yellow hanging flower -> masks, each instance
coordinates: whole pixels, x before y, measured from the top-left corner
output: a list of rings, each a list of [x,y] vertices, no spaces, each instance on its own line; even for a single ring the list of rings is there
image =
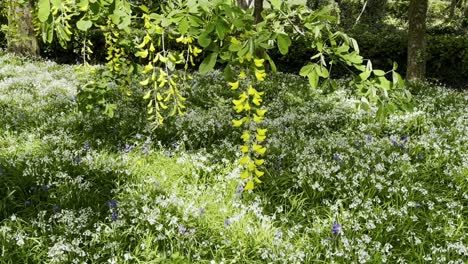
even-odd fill
[[[248,181],[246,184],[246,185],[244,189],[245,191],[252,190],[253,190],[254,186],[254,182],[252,181]]]
[[[247,142],[250,138],[251,137],[249,132],[248,131],[244,131],[244,132],[241,137],[244,141],[245,142]]]
[[[257,116],[259,115],[254,114],[253,120],[255,121],[253,122],[260,123],[262,121],[263,117]]]
[[[263,142],[266,138],[266,136],[264,135],[259,135],[257,132],[256,135],[256,140],[259,142]]]
[[[258,177],[260,177],[264,175],[264,172],[257,170],[255,170],[255,175]]]
[[[261,117],[265,117],[264,116],[267,110],[263,110],[257,109],[256,112],[257,115]]]
[[[261,129],[257,128],[257,130],[256,130],[258,134],[263,136],[266,135],[267,129]]]
[[[259,166],[263,164],[264,164],[265,159],[264,161],[264,159],[255,159],[254,162],[257,166]]]
[[[245,79],[246,78],[246,74],[245,71],[241,71],[239,75],[240,80],[241,79]]]
[[[251,108],[250,104],[247,102],[244,104],[244,109],[247,111],[249,111]]]
[[[253,149],[257,154],[262,155],[266,152],[266,148],[261,146],[262,145],[257,145],[256,143],[253,147]]]
[[[243,153],[247,153],[249,149],[248,146],[244,145],[242,146],[241,147],[241,152]]]
[[[176,42],[179,43],[184,41],[184,36],[182,35],[176,39]]]
[[[266,76],[266,74],[264,70],[260,70],[256,69],[255,72],[256,79],[259,81],[264,81]]]
[[[248,164],[250,160],[248,156],[244,156],[244,157],[240,159],[239,163],[242,165],[244,165]]]
[[[241,179],[246,179],[250,177],[250,172],[246,170],[244,170],[241,174]]]
[[[249,171],[254,171],[256,167],[256,166],[254,162],[250,162],[252,163],[249,163],[247,167]]]
[[[264,59],[254,59],[255,66],[259,68],[262,67],[263,67]]]
[[[250,85],[247,91],[249,95],[254,95],[258,93],[256,90],[257,89],[255,89]]]
[[[243,111],[244,109],[244,105],[240,104],[238,105],[236,105],[233,107],[236,112],[239,113]]]
[[[232,120],[234,128],[235,127],[239,127],[243,124],[243,120],[242,119],[240,120]]]
[[[228,83],[232,90],[234,90],[238,89],[239,85],[239,81],[235,81],[237,82],[230,82]]]

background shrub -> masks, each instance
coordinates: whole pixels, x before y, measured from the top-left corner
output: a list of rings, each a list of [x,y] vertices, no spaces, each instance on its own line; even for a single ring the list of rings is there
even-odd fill
[[[441,28],[433,29],[434,33],[429,32],[427,39],[427,78],[431,80],[436,79],[450,86],[462,88],[468,86],[468,81],[465,76],[468,72],[468,38],[459,30],[449,27],[445,29]],[[378,68],[388,70],[392,68],[393,62],[397,62],[399,66],[398,71],[404,75],[406,71],[407,51],[407,32],[393,27],[388,27],[385,29],[375,29],[365,26],[361,26],[355,28],[349,32],[350,36],[356,39],[359,44],[361,55],[367,59],[371,59],[374,68]],[[309,48],[306,40],[303,41],[294,42],[290,50],[289,56],[281,56],[278,51],[274,51],[273,56],[278,65],[279,70],[287,72],[297,73],[300,69],[315,53]],[[347,70],[339,67],[334,67],[334,73],[335,77],[342,77],[347,74]],[[446,33],[443,34],[436,34],[442,31]]]

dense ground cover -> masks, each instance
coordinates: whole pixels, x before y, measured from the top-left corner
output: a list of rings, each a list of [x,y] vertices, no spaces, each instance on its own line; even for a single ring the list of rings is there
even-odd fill
[[[467,259],[468,141],[468,94],[430,85],[413,86],[416,107],[414,112],[391,116],[384,122],[375,121],[370,113],[354,110],[353,96],[343,87],[329,95],[309,90],[306,81],[294,75],[280,74],[261,84],[266,93],[268,140],[267,174],[261,187],[252,193],[243,193],[236,160],[239,131],[232,128],[231,92],[219,72],[195,78],[190,89],[186,91],[188,112],[183,117],[168,121],[166,127],[152,132],[144,115],[143,91],[135,90],[132,97],[113,99],[120,106],[113,120],[95,113],[83,113],[76,110],[76,91],[80,83],[72,67],[0,54],[0,263],[334,263],[463,263]]]

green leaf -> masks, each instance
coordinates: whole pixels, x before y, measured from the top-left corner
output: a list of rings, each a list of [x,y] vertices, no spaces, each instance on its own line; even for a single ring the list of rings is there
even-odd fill
[[[149,8],[146,6],[145,5],[141,5],[140,8],[144,13],[149,13]]]
[[[370,76],[371,72],[369,71],[365,71],[360,74],[359,75],[360,80],[363,81],[367,80]]]
[[[385,74],[385,72],[381,70],[373,70],[373,73],[377,76],[384,76]]]
[[[148,55],[148,50],[142,50],[144,51],[140,51],[136,53],[135,54],[136,57],[146,58]]]
[[[76,23],[77,28],[82,31],[86,31],[90,28],[92,27],[92,22],[88,20],[82,20],[84,19],[80,20]]]
[[[62,5],[62,0],[51,0],[50,2],[52,5],[53,6],[56,8],[60,8]]]
[[[274,10],[275,9],[279,10],[281,9],[281,5],[282,1],[280,0],[270,0],[270,2]]]
[[[271,57],[267,54],[266,53],[266,58],[268,61],[272,71],[276,73],[277,72],[277,68],[275,63]]]
[[[49,0],[39,0],[38,5],[38,14],[37,14],[39,21],[43,23],[47,20],[51,13],[50,10],[50,4]]]
[[[213,69],[215,65],[217,60],[218,54],[217,52],[213,52],[205,58],[202,62],[199,67],[199,72],[203,74],[207,73]]]
[[[211,39],[209,35],[204,33],[202,33],[198,38],[198,43],[199,43],[201,47],[206,48],[210,45],[212,40]]]
[[[279,51],[280,51],[282,55],[286,55],[291,44],[291,40],[288,35],[284,34],[278,34],[277,38]]]
[[[216,25],[216,32],[218,35],[221,41],[225,36],[228,31],[229,33],[229,26],[224,20],[220,19],[218,19]]]
[[[316,70],[319,76],[324,78],[328,78],[329,77],[329,73],[327,69],[328,68],[326,68],[322,66],[318,67],[317,66]]]
[[[87,0],[82,0],[78,3],[77,4],[77,5],[79,9],[79,11],[83,11],[84,12],[88,10],[89,6],[89,1]]]
[[[357,53],[359,53],[359,47],[357,42],[354,38],[350,38],[350,39],[352,46]]]
[[[316,89],[318,86],[319,80],[319,76],[316,71],[315,68],[311,73],[310,72],[308,76],[309,82],[309,83],[313,89]]]
[[[182,19],[178,25],[178,29],[181,34],[183,34],[187,33],[189,26],[187,19]]]
[[[390,90],[391,89],[391,85],[390,81],[389,81],[384,77],[378,77],[378,79],[380,86],[381,87],[387,90]]]
[[[236,79],[236,78],[235,74],[230,65],[227,65],[224,70],[224,77],[226,81],[230,82],[234,82]]]
[[[316,64],[310,64],[303,66],[300,71],[299,74],[301,76],[305,77],[312,73],[312,71],[314,71]]]

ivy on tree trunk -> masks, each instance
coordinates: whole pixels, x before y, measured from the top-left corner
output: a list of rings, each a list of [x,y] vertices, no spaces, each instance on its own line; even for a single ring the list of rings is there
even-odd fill
[[[7,46],[9,51],[17,53],[33,55],[39,55],[39,46],[34,29],[32,16],[31,3],[28,1],[11,0],[9,4],[8,15],[8,25],[9,31],[7,35]]]

